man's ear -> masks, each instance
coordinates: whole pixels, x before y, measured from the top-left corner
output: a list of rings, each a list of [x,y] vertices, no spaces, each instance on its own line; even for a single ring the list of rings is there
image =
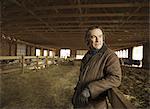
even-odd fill
[[[103,41],[105,41],[105,35],[103,35]]]
[[[86,46],[89,46],[89,40],[87,39],[85,40]]]
[[[87,46],[89,46],[90,42],[88,40],[87,42]]]

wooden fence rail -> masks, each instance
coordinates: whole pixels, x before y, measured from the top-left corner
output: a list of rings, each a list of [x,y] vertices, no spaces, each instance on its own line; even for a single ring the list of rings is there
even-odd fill
[[[124,95],[118,88],[113,88],[109,90],[108,93],[108,98],[111,105],[112,109],[136,109],[134,105],[132,104],[131,103]]]
[[[58,58],[54,58],[49,56],[0,56],[0,73],[8,73],[13,71],[22,70],[22,73],[24,73],[24,70],[27,69],[34,69],[36,70],[47,67],[51,64],[55,64],[56,62],[54,61],[58,60]]]

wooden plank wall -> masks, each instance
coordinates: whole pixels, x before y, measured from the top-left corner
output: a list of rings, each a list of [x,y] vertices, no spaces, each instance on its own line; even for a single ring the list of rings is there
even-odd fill
[[[1,46],[0,55],[3,56],[15,56],[16,54],[16,43],[13,42],[6,39],[1,38]]]
[[[21,51],[20,45],[25,45],[26,46],[24,55],[29,56],[35,56],[35,53],[36,47],[30,45],[18,43],[15,41],[9,40],[8,38],[0,37],[0,49],[1,47],[0,52],[0,56],[17,56],[17,54],[18,54],[19,56],[20,52],[19,55],[18,52],[19,52],[17,49],[19,47]]]

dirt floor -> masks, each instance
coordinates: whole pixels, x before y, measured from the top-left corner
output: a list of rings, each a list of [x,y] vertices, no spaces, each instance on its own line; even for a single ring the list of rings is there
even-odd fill
[[[68,109],[72,108],[71,102],[71,98],[73,93],[73,89],[78,79],[79,70],[79,66],[77,65],[64,65],[66,66],[58,65],[53,65],[48,68],[41,70],[37,71],[39,72],[28,70],[30,71],[27,71],[23,74],[19,72],[17,72],[6,74],[1,75],[1,80],[0,84],[1,88],[0,93],[1,103],[0,108],[3,109]],[[123,73],[124,77],[120,89],[125,93],[127,98],[131,100],[131,101],[137,108],[142,109],[148,108],[148,97],[150,92],[150,88],[148,88],[148,71],[135,68],[131,68],[123,67]]]
[[[150,86],[149,88],[150,84],[149,74],[150,72],[147,70],[146,70],[139,68],[123,67],[122,68],[123,76],[122,81],[122,85],[121,83],[120,89],[131,102],[139,109],[150,109]]]

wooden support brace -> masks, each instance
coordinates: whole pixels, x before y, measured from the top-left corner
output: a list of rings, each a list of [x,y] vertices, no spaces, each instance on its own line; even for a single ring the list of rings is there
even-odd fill
[[[39,57],[37,55],[36,66],[36,72],[38,70],[39,64]]]
[[[24,68],[25,60],[23,55],[22,58],[22,62],[21,60],[22,64],[22,73],[24,73]]]

